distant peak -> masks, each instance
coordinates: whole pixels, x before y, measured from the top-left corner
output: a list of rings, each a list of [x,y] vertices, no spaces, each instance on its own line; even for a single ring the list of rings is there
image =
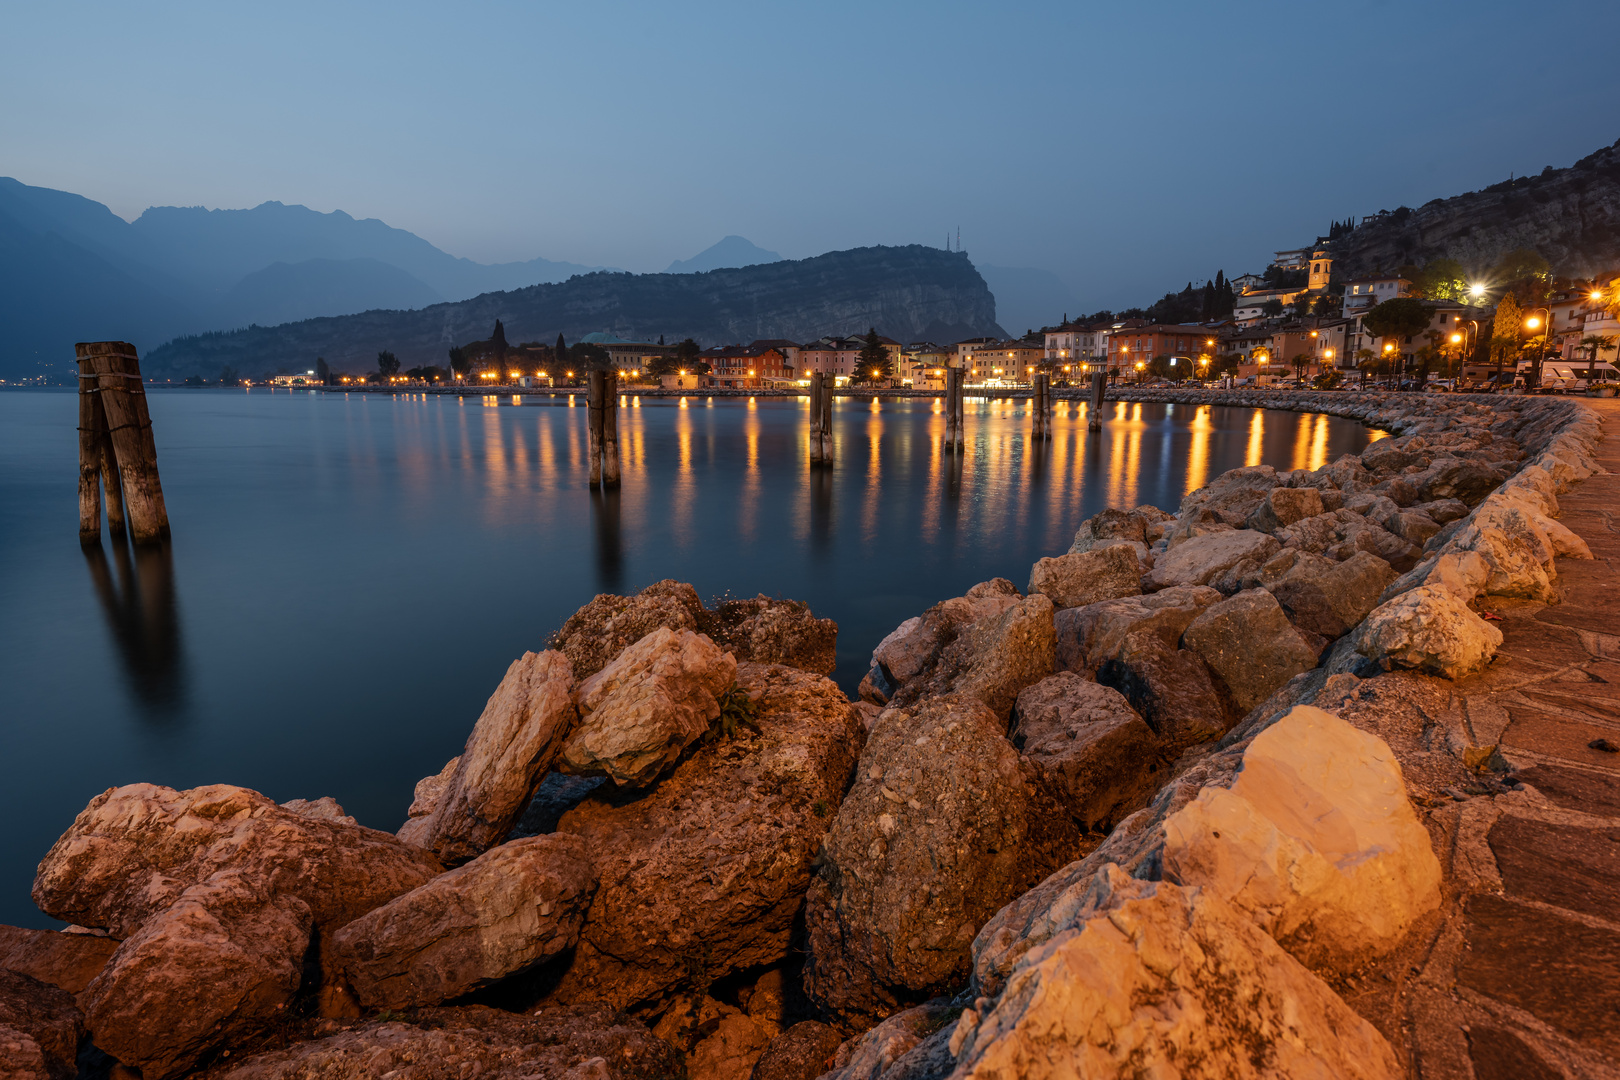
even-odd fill
[[[742,236],[729,235],[689,260],[677,260],[671,263],[666,273],[700,273],[723,268],[737,268],[765,263],[781,261],[782,257],[778,253],[761,248]]]

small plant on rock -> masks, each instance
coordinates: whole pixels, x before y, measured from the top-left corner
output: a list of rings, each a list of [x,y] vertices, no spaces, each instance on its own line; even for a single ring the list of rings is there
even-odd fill
[[[720,699],[720,715],[713,723],[705,737],[705,742],[720,739],[730,740],[736,737],[741,729],[745,727],[757,733],[763,733],[757,722],[759,706],[757,698],[753,697],[739,685],[734,684]]]

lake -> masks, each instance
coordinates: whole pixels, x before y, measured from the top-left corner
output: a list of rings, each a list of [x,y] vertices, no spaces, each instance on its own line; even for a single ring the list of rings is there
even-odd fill
[[[108,542],[86,554],[77,543],[77,405],[72,391],[0,392],[0,782],[0,923],[53,926],[28,900],[35,865],[91,797],[108,787],[142,780],[182,788],[220,782],[250,786],[280,801],[332,795],[365,825],[392,830],[404,820],[415,781],[454,756],[507,666],[598,592],[628,592],[665,577],[692,582],[703,597],[765,593],[801,600],[839,624],[837,682],[853,693],[876,643],[903,620],[992,576],[1024,586],[1033,560],[1066,551],[1081,519],[1109,505],[1176,507],[1182,494],[1232,466],[1314,467],[1365,446],[1374,435],[1351,420],[1249,409],[1109,403],[1102,432],[1087,434],[1084,404],[1057,401],[1054,438],[1044,447],[1027,441],[1026,401],[967,399],[967,456],[942,455],[943,404],[931,398],[836,402],[836,467],[811,473],[807,461],[808,402],[798,399],[630,398],[619,420],[624,486],[604,496],[586,489],[584,398],[398,396],[257,390],[155,390],[148,396],[174,539],[169,548],[131,553]]]

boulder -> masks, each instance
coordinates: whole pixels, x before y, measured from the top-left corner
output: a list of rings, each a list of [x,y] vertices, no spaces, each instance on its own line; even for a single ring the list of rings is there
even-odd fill
[[[32,891],[35,902],[47,915],[80,925],[107,929],[115,938],[128,939],[148,920],[174,903],[184,891],[222,871],[231,871],[279,896],[295,897],[308,905],[317,930],[330,931],[435,877],[443,868],[431,854],[377,830],[297,814],[246,788],[215,785],[180,791],[147,783],[110,789],[94,799],[41,861]]]
[[[1417,490],[1420,499],[1424,501],[1455,499],[1472,506],[1483,500],[1503,479],[1503,475],[1487,465],[1463,458],[1445,456],[1437,459],[1426,469],[1410,478]]]
[[[701,630],[720,648],[729,652],[739,661],[782,664],[823,675],[831,675],[836,663],[837,624],[833,620],[815,618],[807,605],[796,601],[769,598],[761,595],[756,598],[731,600],[720,603],[711,611],[700,611],[698,618]]]
[[[1433,536],[1440,531],[1440,525],[1421,511],[1409,509],[1400,511],[1386,519],[1383,524],[1386,529],[1399,537],[1420,548]]]
[[[1141,512],[1107,508],[1081,522],[1068,553],[1075,554],[1088,552],[1100,541],[1118,539],[1146,544],[1150,541],[1147,533],[1150,522]]]
[[[741,725],[735,734],[702,744],[655,787],[629,800],[606,784],[561,817],[556,830],[584,838],[600,880],[572,960],[551,998],[559,1002],[604,1001],[620,1006],[659,1002],[699,979],[701,985],[735,972],[770,965],[784,958],[808,886],[821,837],[831,822],[865,737],[864,726],[844,694],[828,679],[784,666],[740,664],[738,686],[757,701],[756,731]]]
[[[1097,668],[1096,681],[1119,691],[1155,732],[1166,755],[1173,757],[1187,748],[1223,735],[1240,715],[1232,712],[1215,686],[1206,666],[1194,651],[1177,647],[1177,639],[1161,629],[1141,628],[1127,634],[1116,652]]]
[[[1350,630],[1378,605],[1381,594],[1397,577],[1387,562],[1370,553],[1358,552],[1342,563],[1297,549],[1284,551],[1263,567],[1257,583],[1274,596],[1285,614],[1297,627],[1330,639],[1337,638]]]
[[[1009,580],[998,578],[974,586],[962,597],[952,598],[935,605],[922,615],[909,619],[881,641],[874,651],[870,676],[876,692],[883,697],[882,704],[901,687],[938,664],[941,652],[972,626],[1000,615],[1023,598]]]
[[[740,1013],[734,1013],[722,1019],[712,1032],[699,1041],[687,1057],[687,1077],[691,1080],[749,1080],[755,1066],[770,1040],[770,1036],[747,1016]]]
[[[1137,629],[1152,629],[1163,634],[1168,641],[1178,641],[1183,631],[1201,611],[1222,598],[1221,593],[1212,588],[1195,586],[1172,588],[1149,594],[1124,598],[1057,612],[1054,617],[1057,667],[1092,676],[1105,661],[1116,655],[1126,636]]]
[[[1362,518],[1359,522],[1349,522],[1340,527],[1341,541],[1329,547],[1325,552],[1328,557],[1342,561],[1352,558],[1359,552],[1367,552],[1390,564],[1397,574],[1407,572],[1421,560],[1421,548],[1372,522]]]
[[[1280,549],[1279,541],[1262,532],[1244,529],[1200,535],[1173,547],[1157,558],[1153,569],[1141,579],[1143,592],[1154,592],[1171,587],[1212,585],[1220,590],[1228,579],[1241,576],[1244,568],[1260,566]],[[1221,591],[1237,591],[1235,586]]]
[[[1367,519],[1367,521],[1382,527],[1390,517],[1399,513],[1400,507],[1391,499],[1376,492],[1367,492],[1348,497],[1344,503],[1344,509]]]
[[[564,654],[550,650],[540,653],[529,652],[513,662],[483,710],[431,812],[401,830],[404,836],[436,853],[447,866],[465,862],[502,841],[522,815],[554,760],[577,715],[569,696],[574,674]]]
[[[815,1080],[831,1069],[834,1056],[843,1040],[838,1030],[818,1021],[803,1021],[788,1028],[770,1041],[755,1064],[750,1080]]]
[[[1350,510],[1340,508],[1298,521],[1287,527],[1277,531],[1276,537],[1285,549],[1297,549],[1320,555],[1342,541],[1353,531],[1366,528],[1369,524],[1364,518]]]
[[[421,1009],[405,1019],[372,1020],[326,1037],[216,1066],[207,1073],[208,1080],[418,1080],[447,1080],[458,1077],[555,1077],[559,1080],[656,1080],[683,1075],[685,1065],[678,1051],[629,1017],[600,1005],[561,1007],[548,1005],[531,1015],[520,1015],[480,1006]]]
[[[1054,671],[1055,662],[1054,605],[1044,594],[1010,601],[998,614],[987,616],[960,630],[957,637],[939,651],[935,662],[918,676],[905,683],[890,699],[891,706],[909,707],[928,697],[954,694],[984,702],[1005,723],[1019,692]]]
[[[928,699],[913,710],[889,708],[872,731],[851,787],[823,843],[821,871],[809,891],[805,915],[809,952],[804,974],[806,995],[829,1013],[871,1021],[956,984],[969,970],[969,946],[981,923],[1006,902],[1074,856],[1079,833],[1004,736],[1004,723],[982,703],[960,695]]]
[[[1260,465],[1227,470],[1204,487],[1187,494],[1181,500],[1178,521],[1186,521],[1190,512],[1201,510],[1224,511],[1237,515],[1239,521],[1245,519],[1261,505],[1279,480],[1272,466]]]
[[[529,968],[574,946],[596,886],[596,875],[585,842],[576,836],[551,834],[510,841],[352,921],[333,936],[335,959],[360,1003],[367,1008],[401,1008],[437,1004]]]
[[[1274,487],[1267,492],[1263,501],[1247,518],[1247,528],[1271,534],[1302,519],[1318,515],[1324,512],[1321,494],[1314,487]]]
[[[1182,637],[1187,647],[1199,656],[1239,716],[1244,715],[1267,698],[1291,678],[1316,666],[1317,652],[1305,643],[1271,593],[1259,588],[1245,590],[1204,610],[1189,626]]]
[[[1385,603],[1369,614],[1358,634],[1356,652],[1387,668],[1411,668],[1454,679],[1482,669],[1494,656],[1503,639],[1501,632],[1466,606],[1450,590],[1438,585],[1421,585]]]
[[[831,1067],[820,1080],[897,1080],[902,1075],[911,1080],[915,1075],[906,1066],[925,1045],[942,1032],[942,1027],[950,1024],[957,1011],[945,999],[935,999],[892,1015],[863,1033],[847,1040],[837,1047]],[[946,1069],[922,1075],[943,1076],[950,1070]]]
[[[187,888],[161,912],[148,919],[119,946],[104,971],[91,982],[82,995],[89,1030],[96,1046],[122,1063],[139,1068],[144,1080],[163,1080],[185,1073],[217,1049],[230,1047],[283,1013],[302,981],[313,921],[310,906],[294,895],[276,892],[263,878],[250,878],[238,870],[225,870]]]
[[[572,615],[547,644],[567,656],[576,679],[585,679],[597,673],[629,646],[658,629],[697,631],[703,606],[695,590],[688,584],[667,579],[649,586],[633,597],[599,594]]]
[[[1393,1080],[1403,1074],[1386,1040],[1320,980],[1241,913],[1208,890],[1134,879],[1112,864],[1097,873],[1076,927],[1026,954],[996,1001],[961,1013],[949,1040],[956,1057],[953,1077],[1207,1076],[1264,1078],[1329,1077],[1352,1080]]]
[[[581,720],[561,749],[559,769],[578,776],[604,775],[621,787],[646,787],[671,768],[691,744],[706,735],[721,712],[720,700],[736,681],[737,661],[702,634],[659,628],[627,649],[603,669],[580,684],[576,696]]]
[[[1354,493],[1370,487],[1375,481],[1375,477],[1363,465],[1360,456],[1346,453],[1334,462],[1322,468],[1320,472],[1333,487],[1345,493]]]
[[[424,832],[428,824],[425,820],[433,813],[448,787],[460,760],[459,754],[448,761],[438,774],[422,778],[416,783],[413,793],[413,801],[408,810],[408,820],[395,835],[408,842],[423,847]]]
[[[1072,672],[1059,672],[1019,693],[1010,739],[1035,770],[1040,780],[1084,830],[1106,829],[1143,805],[1162,782],[1166,767],[1155,734],[1118,691],[1098,684]]]
[[[0,1076],[8,1080],[72,1080],[79,1072],[76,1062],[79,1045],[83,1034],[83,1018],[70,993],[20,972],[0,969]]]
[[[1407,507],[1418,501],[1419,495],[1415,486],[1403,476],[1392,476],[1374,485],[1374,492],[1388,498],[1398,506]]]
[[[1412,509],[1420,511],[1438,524],[1444,525],[1467,516],[1469,512],[1468,505],[1456,499],[1443,499],[1414,505]]]
[[[349,825],[358,825],[356,819],[346,813],[341,805],[333,797],[325,796],[313,800],[303,799],[293,799],[279,805],[285,809],[304,817],[321,820],[326,820]]]
[[[1449,546],[1454,550],[1476,552],[1484,561],[1487,573],[1484,590],[1488,594],[1534,600],[1550,604],[1558,602],[1554,548],[1541,524],[1539,516],[1519,503],[1492,498],[1480,506],[1469,523],[1456,534]]]
[[[30,929],[0,925],[0,970],[17,971],[76,995],[103,969],[119,943],[112,938],[91,933]]]
[[[1209,787],[1165,821],[1164,878],[1220,897],[1248,915],[1304,964],[1348,972],[1392,950],[1418,918],[1439,907],[1441,871],[1427,832],[1411,808],[1401,770],[1387,743],[1311,705],[1297,706],[1253,739],[1243,753],[1242,766],[1230,788]]]
[[[1109,546],[1037,561],[1031,571],[1028,593],[1046,595],[1057,608],[1077,607],[1140,593],[1141,561],[1137,551],[1129,543],[1117,542]]]

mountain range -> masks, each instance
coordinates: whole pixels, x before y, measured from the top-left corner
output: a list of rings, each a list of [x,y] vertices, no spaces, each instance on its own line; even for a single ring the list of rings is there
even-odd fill
[[[678,339],[690,336],[704,344],[746,342],[763,337],[809,341],[821,335],[860,333],[871,327],[898,340],[954,341],[973,336],[1005,336],[996,319],[996,300],[966,254],[914,245],[903,247],[870,247],[699,273],[641,275],[605,271],[413,310],[381,310],[177,338],[143,356],[143,370],[158,376],[215,376],[227,365],[247,375],[306,368],[321,356],[336,370],[358,373],[374,370],[378,352],[392,351],[405,367],[445,364],[450,347],[487,337],[498,319],[508,340],[551,342],[560,333],[571,342],[600,331],[628,340]]]

